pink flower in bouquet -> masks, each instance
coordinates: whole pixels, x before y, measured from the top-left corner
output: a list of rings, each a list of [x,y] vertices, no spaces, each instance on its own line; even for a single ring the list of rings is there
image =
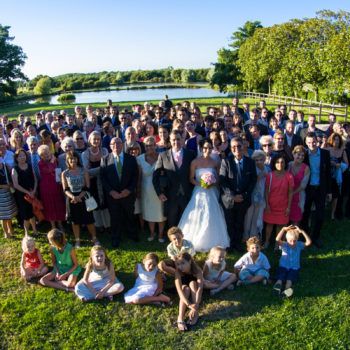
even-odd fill
[[[205,188],[209,188],[211,186],[216,183],[216,179],[214,175],[212,173],[208,172],[203,174],[202,175],[200,181],[201,187]]]

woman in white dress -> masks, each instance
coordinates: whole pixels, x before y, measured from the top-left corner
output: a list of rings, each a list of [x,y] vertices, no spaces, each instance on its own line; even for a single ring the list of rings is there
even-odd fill
[[[201,142],[202,150],[202,155],[191,162],[190,180],[195,186],[191,199],[184,212],[178,225],[184,234],[185,239],[191,241],[194,247],[197,252],[206,252],[215,246],[221,246],[225,248],[229,247],[230,243],[223,211],[221,206],[218,201],[219,196],[219,192],[217,187],[219,162],[211,158],[211,153],[213,148],[211,140],[206,139]],[[210,176],[217,182],[207,187],[204,183],[203,178]]]
[[[164,231],[164,227],[166,219],[163,214],[163,204],[159,199],[154,189],[152,181],[156,162],[158,158],[158,154],[156,151],[156,142],[154,137],[150,136],[144,139],[146,153],[137,157],[137,161],[140,168],[140,178],[139,182],[141,189],[141,211],[143,219],[148,222],[150,233],[149,241],[153,241],[155,237],[155,224],[158,223],[159,232],[158,233],[158,239],[162,244],[164,241],[163,235]]]

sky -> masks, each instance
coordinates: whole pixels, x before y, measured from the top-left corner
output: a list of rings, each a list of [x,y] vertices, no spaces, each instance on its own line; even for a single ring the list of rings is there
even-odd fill
[[[342,9],[350,12],[350,0],[297,0],[291,1],[275,0],[271,1],[246,0],[242,1],[226,0],[180,0],[176,1],[160,0],[47,0],[0,0],[0,24],[11,26],[10,35],[15,37],[13,43],[21,46],[28,57],[22,71],[31,79],[39,74],[54,76],[61,74],[77,72],[84,73],[104,71],[116,71],[164,68],[171,66],[175,68],[207,68],[216,61],[217,50],[228,45],[232,33],[249,21],[259,20],[264,27],[288,21],[293,18],[313,18],[318,10],[327,9],[335,11]]]

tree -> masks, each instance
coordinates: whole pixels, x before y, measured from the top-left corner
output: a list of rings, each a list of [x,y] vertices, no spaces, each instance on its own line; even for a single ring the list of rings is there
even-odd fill
[[[15,37],[10,37],[9,32],[10,26],[4,26],[0,24],[0,101],[12,96],[16,94],[16,90],[14,87],[15,81],[18,79],[26,79],[26,77],[21,71],[21,67],[24,65],[26,57],[21,47],[18,46],[11,43]]]
[[[47,76],[39,79],[35,87],[34,88],[34,94],[37,95],[42,95],[49,94],[51,90],[51,78]]]
[[[252,22],[247,20],[243,27],[239,27],[238,30],[233,33],[231,37],[232,42],[229,43],[229,49],[225,48],[221,48],[218,52],[218,62],[214,64],[214,73],[212,74],[212,78],[210,82],[211,86],[217,85],[221,91],[226,91],[229,84],[238,85],[241,83],[239,66],[237,64],[239,48],[243,45],[246,40],[251,37],[258,28],[262,28],[261,22],[257,21]]]

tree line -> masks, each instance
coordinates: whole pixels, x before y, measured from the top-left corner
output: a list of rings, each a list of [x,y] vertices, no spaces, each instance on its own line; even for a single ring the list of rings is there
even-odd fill
[[[228,48],[223,48],[218,51],[218,58],[211,81],[211,85],[216,85],[223,91],[227,90],[230,85],[244,90],[273,93],[298,97],[306,97],[311,92],[314,99],[332,102],[348,102],[348,93],[350,86],[350,13],[343,11],[335,12],[324,10],[318,12],[315,18],[303,19],[293,19],[285,23],[279,24],[264,28],[259,21],[247,22],[232,35]]]

